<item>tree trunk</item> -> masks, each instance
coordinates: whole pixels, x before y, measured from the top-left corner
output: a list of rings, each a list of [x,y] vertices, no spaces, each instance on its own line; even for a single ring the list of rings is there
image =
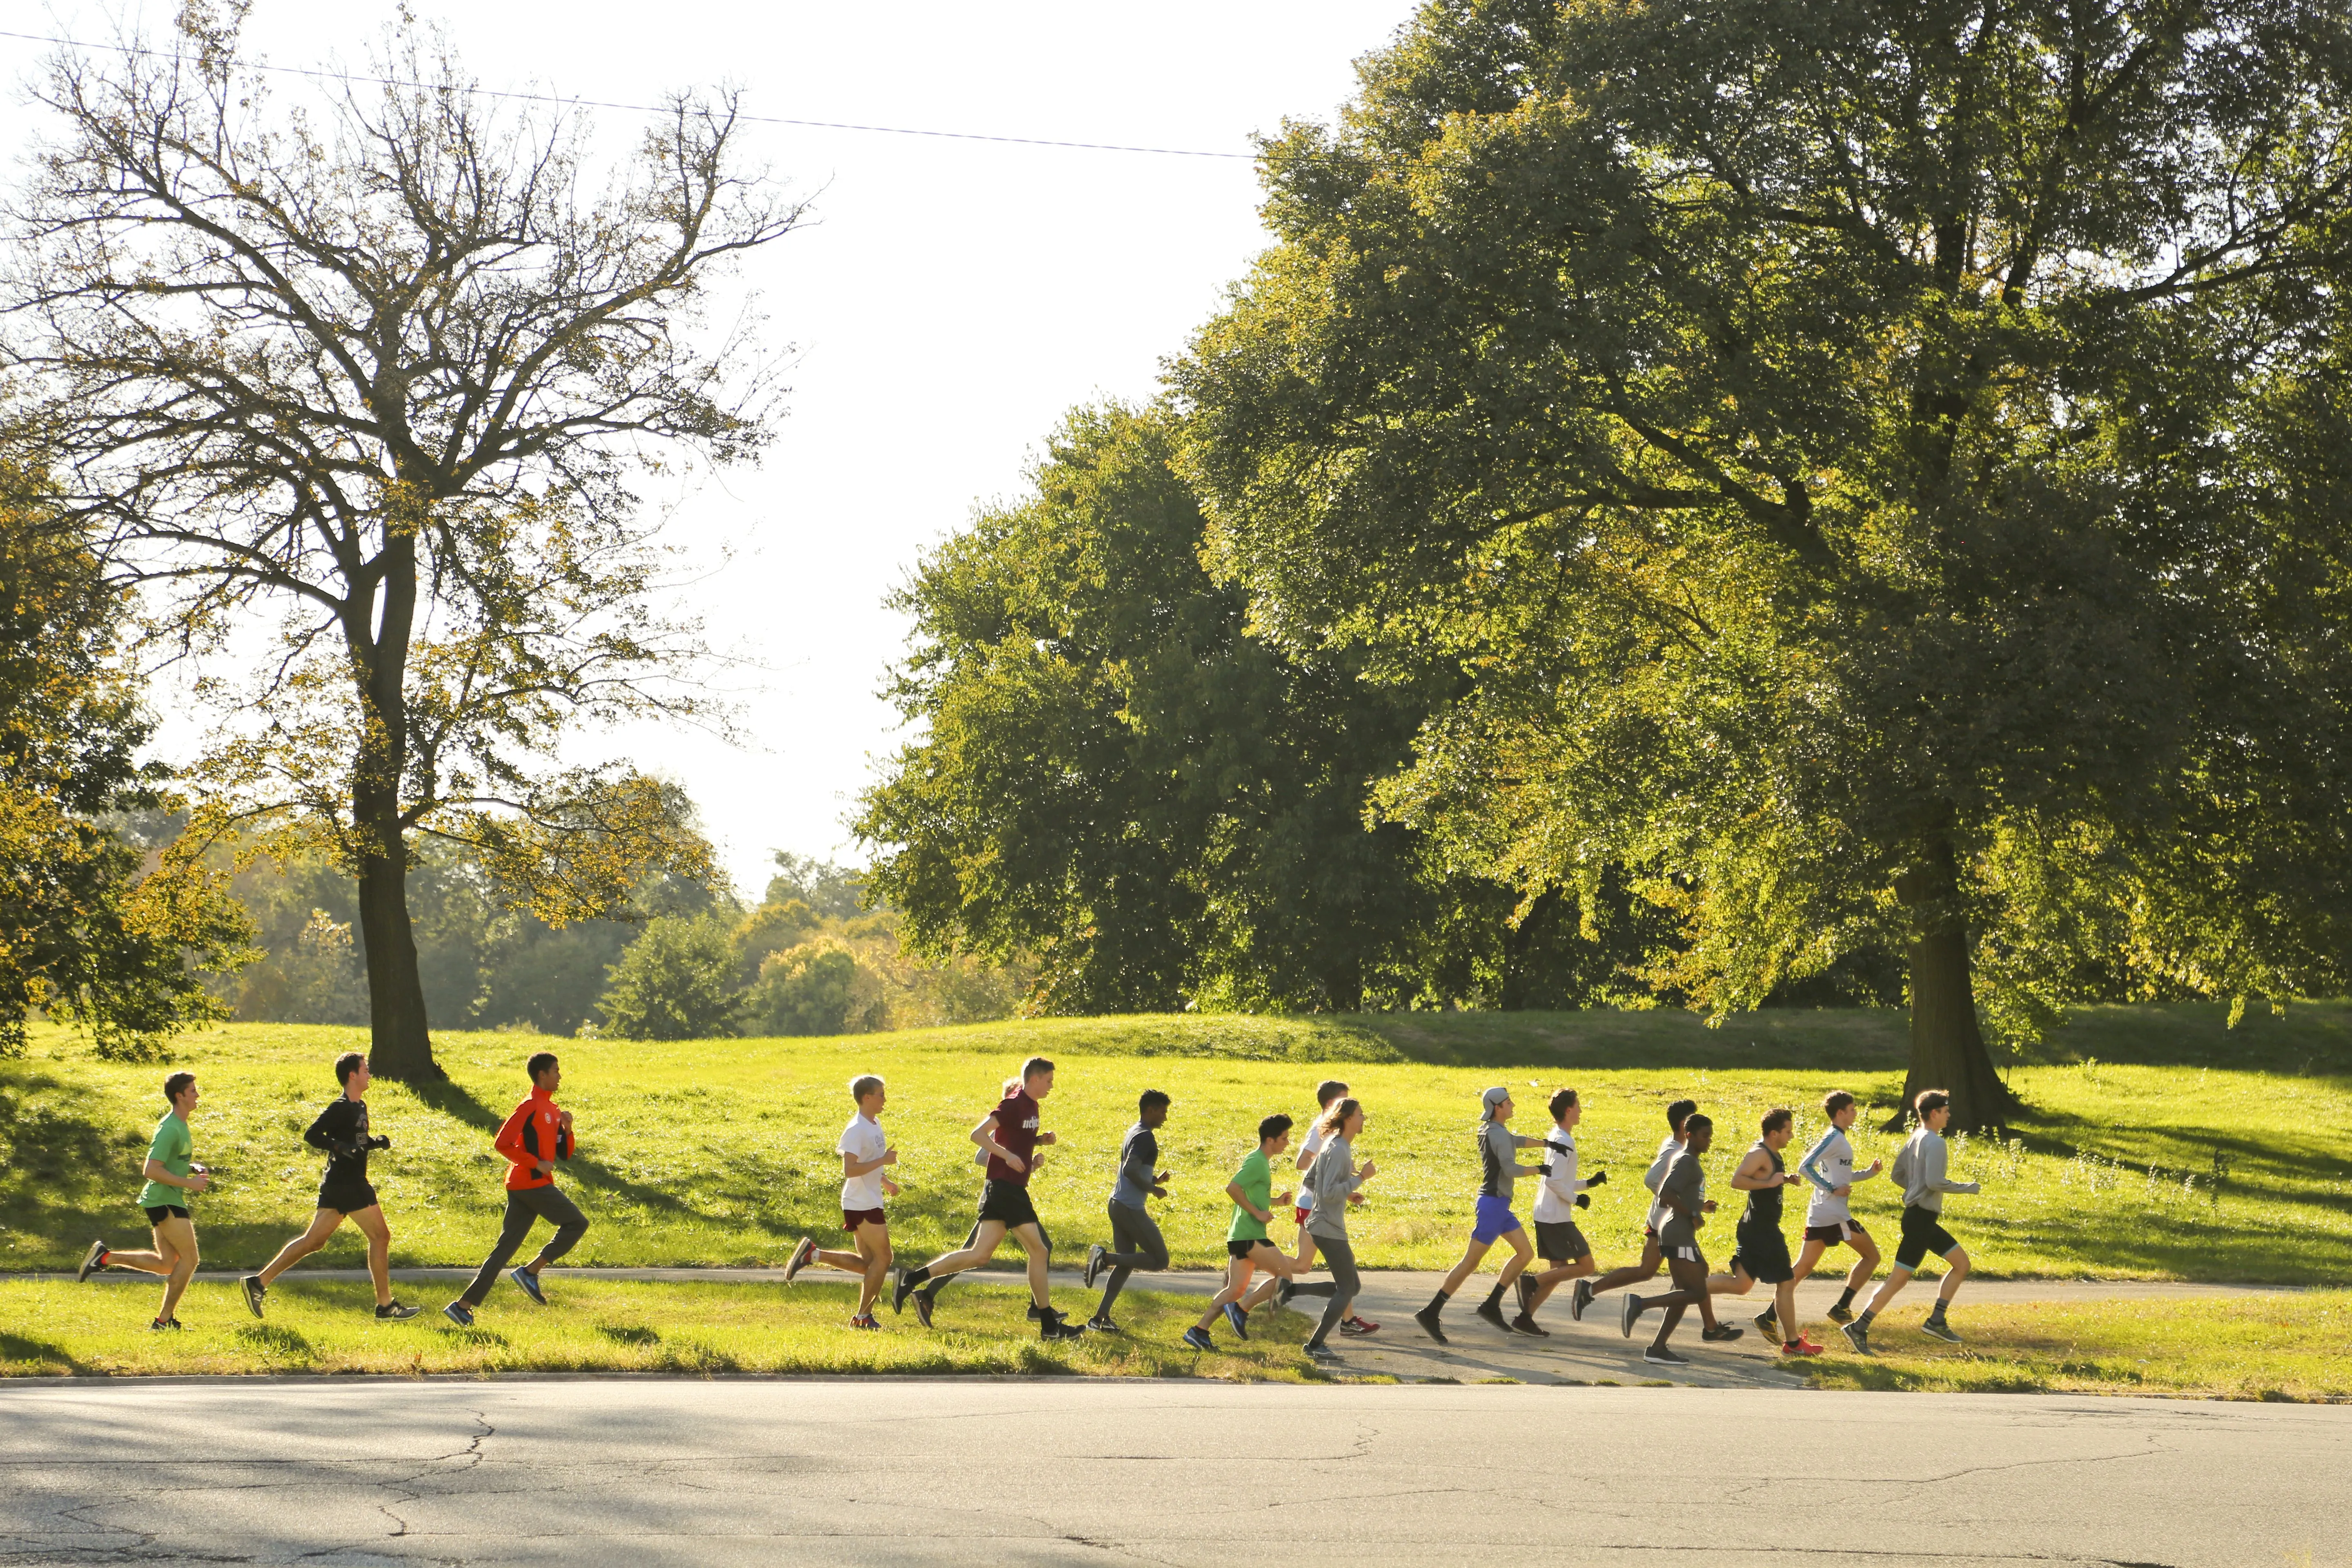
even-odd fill
[[[1983,1039],[1975,1008],[1968,933],[1958,894],[1956,857],[1948,837],[1938,833],[1921,846],[1921,861],[1896,879],[1896,894],[1914,921],[1908,953],[1911,1054],[1901,1105],[1881,1128],[1893,1131],[1902,1128],[1916,1096],[1925,1089],[1940,1089],[1953,1096],[1953,1127],[1978,1131],[2006,1123],[2018,1105],[2000,1079]]]
[[[415,944],[405,897],[405,858],[395,814],[388,826],[390,854],[371,853],[362,860],[358,883],[358,905],[369,984],[371,1023],[370,1071],[378,1077],[412,1082],[442,1079],[446,1075],[434,1060]],[[373,840],[383,828],[367,824],[362,834]]]

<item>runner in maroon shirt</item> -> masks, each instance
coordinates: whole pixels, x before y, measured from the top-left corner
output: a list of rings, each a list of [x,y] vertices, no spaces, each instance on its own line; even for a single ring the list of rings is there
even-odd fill
[[[984,1184],[973,1240],[965,1247],[900,1274],[893,1293],[893,1310],[902,1310],[908,1296],[915,1294],[919,1317],[927,1328],[931,1324],[938,1281],[988,1262],[1008,1232],[1019,1240],[1027,1257],[1027,1276],[1043,1337],[1048,1340],[1078,1339],[1084,1331],[1051,1307],[1047,1276],[1050,1250],[1026,1189],[1038,1146],[1055,1142],[1055,1134],[1041,1131],[1040,1101],[1053,1090],[1054,1064],[1039,1057],[1024,1063],[1019,1084],[971,1133],[971,1141],[986,1153]]]

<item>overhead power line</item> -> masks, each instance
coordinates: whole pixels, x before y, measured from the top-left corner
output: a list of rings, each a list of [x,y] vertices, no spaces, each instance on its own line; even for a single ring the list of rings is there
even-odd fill
[[[892,135],[1066,149],[1223,160],[1251,161],[1252,153],[1124,144],[822,121],[744,113],[737,118],[750,122]],[[476,86],[466,89],[484,96],[580,108],[599,108],[629,112],[659,114],[668,110],[657,106],[564,97],[553,94],[497,89]],[[424,83],[322,69],[238,61],[246,68],[314,79],[413,89],[427,88]],[[187,57],[134,46],[94,43],[67,37],[0,29],[0,37],[50,44],[74,48],[140,55],[185,61]]]

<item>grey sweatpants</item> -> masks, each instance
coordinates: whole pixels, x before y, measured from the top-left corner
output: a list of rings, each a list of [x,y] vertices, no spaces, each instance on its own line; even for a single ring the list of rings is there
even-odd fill
[[[1318,1328],[1308,1342],[1318,1346],[1349,1315],[1361,1283],[1353,1258],[1351,1245],[1348,1240],[1317,1236],[1318,1256],[1332,1275],[1330,1297]]]
[[[1170,1252],[1156,1224],[1145,1211],[1113,1200],[1107,1205],[1113,1234],[1113,1247],[1105,1258],[1113,1268],[1096,1314],[1106,1318],[1130,1274],[1139,1268],[1149,1272],[1165,1270],[1170,1265]]]
[[[519,1248],[537,1220],[543,1217],[558,1228],[534,1261],[541,1265],[557,1260],[572,1248],[589,1227],[589,1222],[571,1198],[552,1185],[526,1189],[509,1189],[501,1232],[491,1252],[459,1299],[468,1306],[478,1306],[486,1299],[502,1268]]]

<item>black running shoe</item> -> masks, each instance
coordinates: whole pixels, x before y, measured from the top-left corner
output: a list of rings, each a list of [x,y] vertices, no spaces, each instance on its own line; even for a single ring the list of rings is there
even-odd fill
[[[169,1319],[157,1318],[151,1321],[151,1331],[173,1331],[182,1330],[182,1326],[176,1318]]]
[[[1125,1331],[1108,1316],[1098,1312],[1085,1321],[1084,1327],[1087,1330],[1097,1332],[1124,1334]]]
[[[1248,1312],[1236,1302],[1227,1302],[1223,1309],[1225,1319],[1239,1339],[1245,1341],[1249,1338],[1247,1325]]]
[[[1683,1357],[1667,1347],[1653,1345],[1644,1349],[1643,1357],[1644,1362],[1653,1364],[1675,1366],[1688,1365],[1688,1358]]]
[[[804,1237],[800,1239],[784,1269],[783,1279],[787,1285],[793,1283],[796,1277],[814,1258],[817,1250],[816,1245],[812,1238]]]
[[[1304,1352],[1309,1358],[1320,1363],[1336,1363],[1342,1359],[1338,1352],[1331,1349],[1327,1345],[1318,1343],[1309,1343],[1304,1347]]]
[[[1825,1314],[1832,1322],[1843,1325],[1852,1321],[1855,1316],[1849,1307],[1843,1305],[1833,1305]]]
[[[1873,1354],[1868,1342],[1868,1328],[1857,1321],[1840,1324],[1840,1330],[1856,1353],[1867,1356]]]
[[[908,1280],[911,1270],[901,1268],[894,1283],[892,1300],[894,1314],[902,1313],[906,1300],[919,1287]]]
[[[1537,1337],[1549,1337],[1549,1331],[1542,1328],[1530,1313],[1521,1312],[1515,1316],[1509,1326],[1517,1332]]]
[[[538,1276],[525,1267],[518,1266],[509,1271],[509,1279],[537,1305],[543,1307],[549,1304]]]
[[[264,1318],[264,1301],[267,1290],[258,1274],[244,1276],[239,1281],[245,1301],[252,1314],[257,1319]]]
[[[1093,1244],[1089,1248],[1082,1276],[1084,1288],[1092,1289],[1101,1270],[1107,1249],[1101,1244]]]
[[[932,1318],[936,1301],[934,1294],[926,1288],[916,1292],[914,1298],[917,1314],[921,1326],[927,1329],[932,1328]]]
[[[1518,1312],[1522,1315],[1532,1314],[1535,1284],[1525,1271],[1515,1279],[1514,1287]]]
[[[1642,1298],[1629,1291],[1624,1299],[1621,1319],[1621,1330],[1623,1337],[1630,1339],[1642,1310]]]
[[[395,1299],[393,1302],[374,1308],[374,1316],[378,1321],[394,1321],[412,1319],[421,1314],[422,1308],[403,1304]]]
[[[1941,1316],[1931,1316],[1923,1322],[1921,1331],[1931,1337],[1948,1343],[1959,1344],[1964,1342]]]
[[[76,1274],[76,1283],[85,1282],[91,1272],[105,1268],[110,1250],[103,1241],[93,1241]]]
[[[1186,1330],[1181,1337],[1181,1343],[1198,1352],[1213,1352],[1216,1348],[1207,1331],[1196,1325]]]
[[[1296,1293],[1297,1288],[1292,1280],[1286,1279],[1279,1281],[1275,1291],[1275,1300],[1277,1307],[1287,1308]]]
[[[1478,1316],[1506,1332],[1509,1331],[1509,1322],[1504,1314],[1499,1302],[1492,1300],[1484,1300],[1474,1310],[1475,1315]]]
[[[443,1307],[443,1315],[460,1328],[471,1328],[475,1321],[475,1315],[471,1309],[461,1300],[453,1300]]]
[[[1033,1301],[1027,1307],[1024,1314],[1027,1321],[1034,1323],[1043,1321],[1050,1309],[1041,1308]]]
[[[1717,1323],[1715,1327],[1702,1330],[1702,1340],[1710,1342],[1728,1342],[1742,1338],[1745,1331],[1738,1325]]]
[[[1570,1315],[1572,1321],[1580,1321],[1594,1299],[1591,1279],[1588,1277],[1577,1279],[1571,1298]]]
[[[1433,1307],[1425,1307],[1412,1314],[1414,1320],[1427,1336],[1442,1345],[1449,1342],[1442,1329],[1440,1310]]]

